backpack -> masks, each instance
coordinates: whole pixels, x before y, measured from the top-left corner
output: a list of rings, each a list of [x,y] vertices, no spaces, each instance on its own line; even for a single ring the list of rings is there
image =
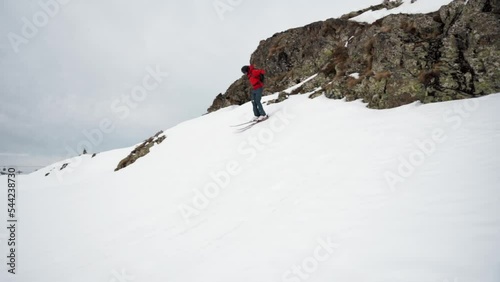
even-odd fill
[[[259,76],[259,80],[263,83],[265,79],[264,74],[261,73]]]

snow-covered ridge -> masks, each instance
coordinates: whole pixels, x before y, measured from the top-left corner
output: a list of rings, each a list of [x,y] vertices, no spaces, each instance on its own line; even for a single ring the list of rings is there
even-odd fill
[[[393,9],[385,9],[374,11],[370,10],[358,16],[351,18],[350,20],[361,22],[372,23],[380,19],[392,14],[398,14],[400,13],[409,14],[430,13],[438,10],[441,6],[449,4],[453,0],[434,0],[436,1],[428,0],[404,0],[401,5]]]

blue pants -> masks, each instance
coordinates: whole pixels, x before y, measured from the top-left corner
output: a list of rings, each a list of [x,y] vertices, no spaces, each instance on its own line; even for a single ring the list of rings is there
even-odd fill
[[[252,90],[251,97],[252,98],[253,110],[255,116],[265,116],[266,114],[261,103],[262,94],[263,92],[263,88],[261,87],[262,88]]]

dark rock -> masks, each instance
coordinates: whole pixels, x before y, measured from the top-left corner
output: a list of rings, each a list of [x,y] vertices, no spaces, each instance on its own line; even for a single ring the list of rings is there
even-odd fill
[[[390,108],[417,101],[427,103],[474,97],[500,92],[500,0],[470,0],[466,5],[464,0],[456,0],[432,13],[407,15],[403,14],[390,15],[371,24],[358,23],[346,20],[356,15],[351,14],[339,19],[331,19],[275,34],[271,38],[262,41],[251,57],[251,63],[267,71],[266,82],[266,92],[274,93],[290,87],[314,74],[319,73],[317,77],[302,86],[301,93],[312,92],[319,86],[328,98],[352,100],[361,99],[372,108]],[[249,84],[243,76],[231,85],[224,94],[219,94],[210,108],[209,112],[231,105],[240,105],[249,101]],[[358,73],[359,77],[351,77],[352,73]],[[376,5],[367,9],[375,9]]]
[[[144,142],[135,148],[134,149],[127,157],[120,161],[115,170],[116,171],[117,171],[126,167],[132,164],[140,158],[145,156],[145,155],[149,154],[150,150],[155,144],[159,144],[163,142],[166,138],[166,135],[160,136],[163,132],[164,131],[160,131],[153,136],[144,141]]]
[[[317,91],[313,93],[308,96],[308,98],[313,99],[318,97],[324,94],[325,93],[321,91]]]
[[[274,99],[267,102],[268,106],[270,104],[279,103],[286,100],[287,99],[288,99],[289,94],[285,92],[281,92],[281,94],[280,92],[277,99]]]
[[[367,8],[349,13],[340,17],[340,19],[348,20],[349,19],[353,18],[362,14],[368,11],[375,11],[383,9],[388,9],[388,10],[399,7],[403,2],[402,0],[394,1],[384,0],[382,4],[371,6]]]

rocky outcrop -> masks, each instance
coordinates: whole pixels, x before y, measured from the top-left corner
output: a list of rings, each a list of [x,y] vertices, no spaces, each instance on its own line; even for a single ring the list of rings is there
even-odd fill
[[[150,152],[150,148],[154,146],[155,144],[159,144],[163,142],[166,138],[166,136],[164,135],[160,136],[163,132],[164,131],[160,131],[153,136],[146,140],[141,144],[134,149],[127,157],[120,161],[115,171],[117,171],[130,165],[140,158],[146,155]]]
[[[378,5],[374,5],[367,8],[356,11],[354,11],[340,17],[340,19],[350,19],[369,11],[375,11],[383,9],[388,9],[388,10],[399,7],[403,2],[403,0],[397,0],[393,1],[389,0],[385,0],[380,4]],[[413,3],[417,0],[412,0],[411,3]]]
[[[319,86],[326,97],[337,99],[344,98],[348,100],[362,99],[372,108],[390,108],[416,101],[425,103],[475,97],[500,91],[500,0],[455,0],[434,13],[409,15],[403,14],[390,15],[371,24],[359,23],[348,19],[360,13],[351,13],[339,19],[331,19],[279,33],[259,44],[250,61],[258,67],[266,69],[266,93],[277,92],[296,84],[316,73],[320,74],[302,87],[301,93],[311,92]],[[243,77],[231,85],[225,93],[217,95],[209,112],[231,105],[239,105],[249,101],[247,80]],[[316,97],[318,93],[313,93],[311,97]]]

